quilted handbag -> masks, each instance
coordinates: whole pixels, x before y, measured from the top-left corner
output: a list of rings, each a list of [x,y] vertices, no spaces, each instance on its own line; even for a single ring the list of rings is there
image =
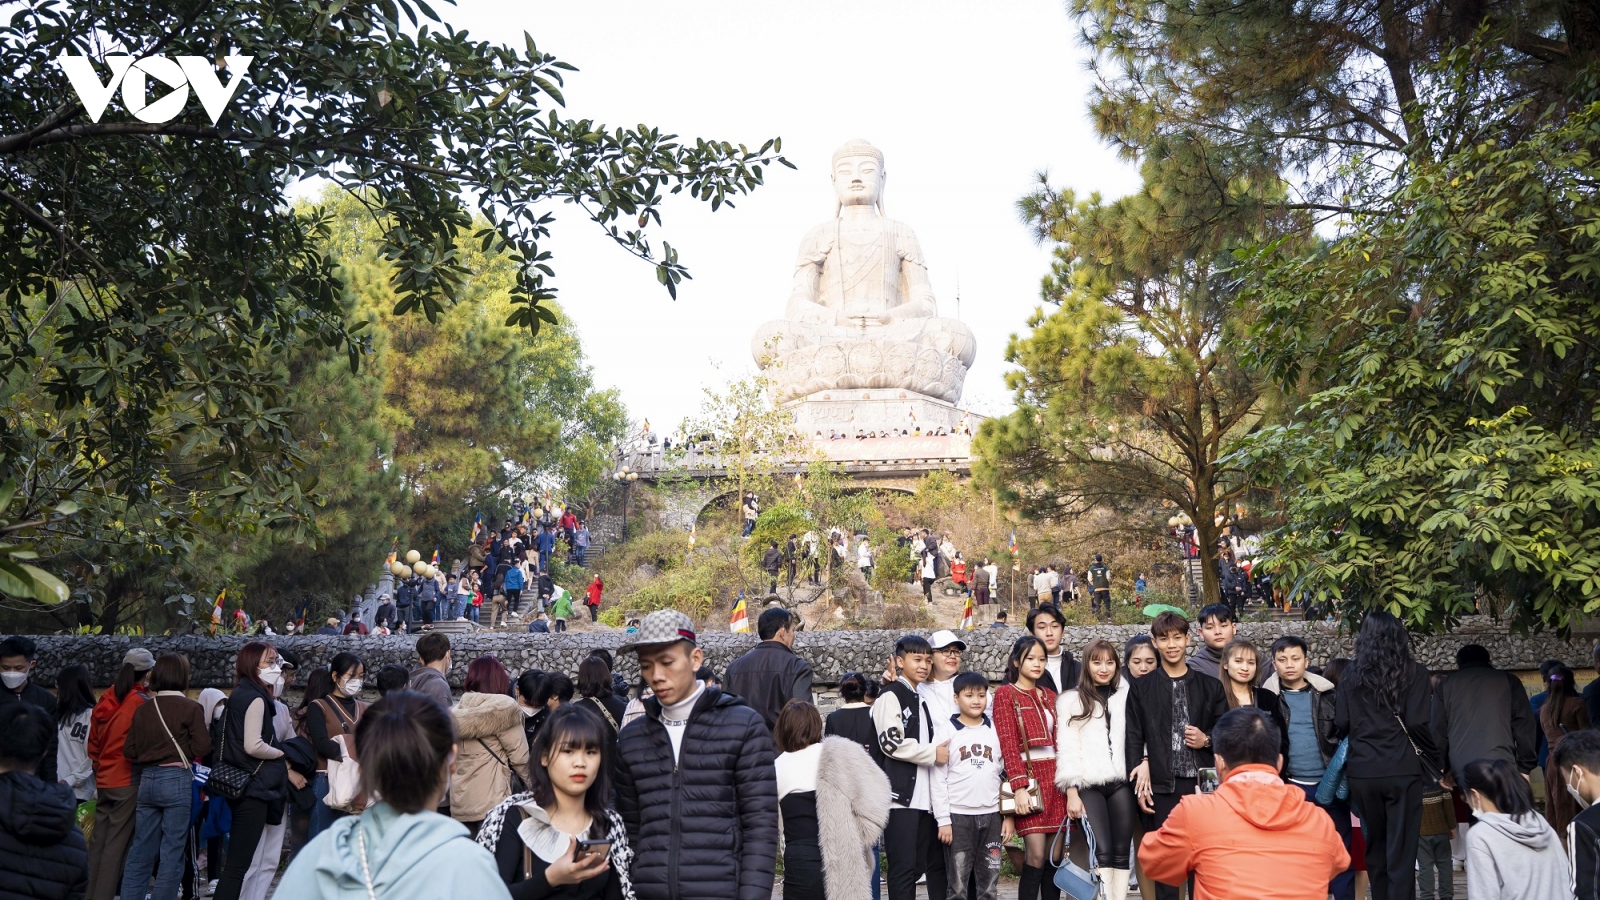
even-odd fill
[[[1057,858],[1055,853],[1056,843],[1060,843],[1059,861],[1056,865],[1053,881],[1062,894],[1075,900],[1093,900],[1100,896],[1101,882],[1097,872],[1087,871],[1072,862],[1068,852],[1070,846],[1072,818],[1066,817],[1063,821],[1052,843],[1051,859]],[[1086,819],[1080,821],[1088,844],[1088,858],[1092,861],[1097,858],[1095,836]]]
[[[226,728],[225,723],[222,732],[222,744],[216,753],[216,763],[211,769],[205,788],[208,793],[229,800],[238,800],[243,796],[250,782],[260,768],[263,761],[258,761],[254,770],[248,770],[226,761],[225,755],[226,737]]]

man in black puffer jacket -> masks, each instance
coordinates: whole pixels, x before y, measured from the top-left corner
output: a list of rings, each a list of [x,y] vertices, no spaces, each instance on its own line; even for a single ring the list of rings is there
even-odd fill
[[[779,818],[772,738],[762,717],[736,697],[694,679],[703,661],[690,618],[675,610],[658,610],[645,617],[635,641],[620,649],[638,652],[642,676],[655,694],[645,704],[645,714],[620,730],[616,771],[617,808],[626,825],[634,856],[632,879],[638,900],[771,900]]]
[[[74,820],[76,801],[69,787],[43,781],[34,775],[55,738],[55,723],[45,711],[31,704],[19,702],[0,707],[0,811],[0,895],[58,900],[85,897],[89,866],[86,843]]]

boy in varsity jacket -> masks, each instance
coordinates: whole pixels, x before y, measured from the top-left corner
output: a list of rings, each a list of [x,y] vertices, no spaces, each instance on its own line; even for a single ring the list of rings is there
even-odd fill
[[[887,876],[888,900],[914,900],[917,881],[925,875],[929,896],[944,898],[947,888],[943,846],[939,841],[932,811],[932,769],[948,760],[948,743],[935,744],[932,717],[916,688],[930,675],[933,651],[925,638],[907,634],[897,641],[884,689],[872,708],[872,718],[882,756],[882,765],[890,781],[892,803],[888,825],[884,834],[884,850],[888,859]]]
[[[953,692],[958,712],[938,727],[935,739],[949,744],[949,760],[935,768],[932,790],[932,804],[940,841],[945,845],[946,873],[950,883],[949,900],[996,900],[1003,842],[1010,837],[1011,821],[1000,814],[1000,789],[1003,779],[1003,759],[998,738],[985,712],[989,694],[987,678],[980,673],[965,672],[954,677]],[[974,894],[968,896],[969,877]]]

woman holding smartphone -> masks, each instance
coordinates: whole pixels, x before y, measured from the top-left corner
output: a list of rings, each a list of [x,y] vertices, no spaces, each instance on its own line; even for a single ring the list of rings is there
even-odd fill
[[[508,797],[485,816],[476,841],[494,855],[500,874],[514,900],[634,900],[629,874],[632,856],[621,817],[606,805],[610,792],[609,777],[614,740],[600,716],[583,705],[567,705],[552,712],[537,735],[529,753],[529,791]]]

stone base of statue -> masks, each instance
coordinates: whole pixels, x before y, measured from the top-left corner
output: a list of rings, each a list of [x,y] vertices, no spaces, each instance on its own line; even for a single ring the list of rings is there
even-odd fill
[[[874,434],[916,430],[926,434],[942,430],[947,434],[956,434],[964,430],[975,431],[982,418],[941,399],[902,389],[864,389],[860,390],[834,390],[814,393],[785,407],[793,413],[796,431],[813,439],[839,433],[853,437],[859,432]]]
[[[810,439],[824,458],[841,464],[923,461],[936,461],[959,468],[970,458],[971,435],[985,417],[963,410],[943,400],[901,389],[845,390],[818,392],[785,407],[794,414],[795,430]]]
[[[928,346],[891,340],[865,337],[860,339],[839,341],[795,348],[782,353],[768,363],[764,373],[773,383],[777,402],[786,403],[822,393],[855,390],[874,390],[926,397],[949,406],[960,398],[968,366],[956,356]],[[946,427],[953,425],[961,419],[958,414]],[[903,411],[900,422],[907,421]]]

